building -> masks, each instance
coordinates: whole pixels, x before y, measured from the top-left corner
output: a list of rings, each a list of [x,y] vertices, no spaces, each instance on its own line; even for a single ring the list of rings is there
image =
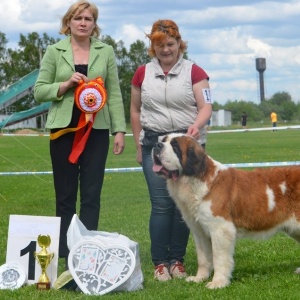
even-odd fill
[[[0,124],[4,125],[0,127],[4,128],[8,130],[22,129],[27,128],[34,129],[32,128],[37,128],[37,117],[28,118],[23,120],[24,121],[17,122],[7,126],[5,126],[6,123],[10,123],[10,117],[14,117],[12,116],[15,114],[7,115],[0,114]]]
[[[230,111],[222,109],[221,110],[215,111],[212,112],[211,121],[210,127],[211,126],[231,126],[232,124],[232,120],[231,111]]]

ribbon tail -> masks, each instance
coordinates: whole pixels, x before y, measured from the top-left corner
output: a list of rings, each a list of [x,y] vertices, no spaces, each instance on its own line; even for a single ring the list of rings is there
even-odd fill
[[[83,131],[84,133],[84,128],[89,121],[93,121],[93,116],[90,114],[81,113],[78,123],[77,127],[73,128],[65,128],[58,131],[54,133],[50,133],[50,139],[53,140],[58,138],[63,135],[67,133],[76,131],[76,135],[79,136],[79,134],[77,134],[79,131]],[[83,136],[83,133],[81,133],[81,136]]]
[[[68,159],[70,163],[76,164],[80,155],[83,151],[87,142],[88,138],[92,128],[94,119],[93,116],[89,116],[88,118],[90,119],[87,124],[87,127],[81,128],[76,132],[75,136],[71,153]],[[85,130],[86,128],[86,132]]]

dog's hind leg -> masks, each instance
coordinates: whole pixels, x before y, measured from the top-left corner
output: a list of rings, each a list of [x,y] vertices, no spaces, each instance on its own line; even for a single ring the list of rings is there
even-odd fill
[[[201,227],[196,224],[191,225],[193,226],[189,226],[193,235],[196,251],[197,256],[198,268],[196,276],[189,276],[186,280],[186,281],[193,282],[200,282],[209,278],[211,270],[212,270],[212,254],[211,241],[209,237],[204,233]]]
[[[231,223],[223,224],[213,231],[211,235],[212,237],[213,264],[214,270],[214,274],[211,282],[210,282],[205,286],[210,289],[222,288],[230,284],[230,280],[232,271],[234,267],[234,253],[236,238],[236,230]]]
[[[299,243],[300,243],[300,230],[295,232],[296,231],[290,232],[289,232],[285,230],[286,234],[288,235]],[[296,268],[295,272],[296,274],[300,274],[300,267]]]

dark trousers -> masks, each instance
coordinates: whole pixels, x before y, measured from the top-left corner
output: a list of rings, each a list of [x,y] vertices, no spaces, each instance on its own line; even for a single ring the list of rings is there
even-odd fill
[[[73,216],[76,212],[76,206],[78,186],[80,190],[80,207],[79,218],[88,230],[97,230],[100,210],[100,199],[105,170],[105,165],[109,147],[109,130],[98,130],[92,129],[83,153],[80,156],[77,164],[71,164],[68,160],[72,148],[74,137],[74,133],[68,133],[54,140],[50,140],[50,152],[52,163],[54,183],[56,198],[56,216],[61,217],[60,239],[59,248],[59,257],[67,257],[69,252],[67,245],[67,231]]]

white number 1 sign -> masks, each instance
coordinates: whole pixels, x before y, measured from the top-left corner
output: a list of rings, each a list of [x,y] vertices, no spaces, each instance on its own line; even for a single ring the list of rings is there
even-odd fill
[[[46,271],[52,285],[57,278],[58,256],[59,237],[60,227],[60,218],[58,217],[35,216],[15,215],[10,215],[9,223],[8,236],[6,260],[6,263],[15,262],[13,263],[18,263],[23,267],[27,277],[27,283],[30,284],[36,283],[41,273],[41,268],[36,260],[34,256],[34,251],[39,252],[41,249],[37,242],[38,235],[49,235],[51,238],[51,243],[47,250],[52,253],[54,253],[54,257]]]

